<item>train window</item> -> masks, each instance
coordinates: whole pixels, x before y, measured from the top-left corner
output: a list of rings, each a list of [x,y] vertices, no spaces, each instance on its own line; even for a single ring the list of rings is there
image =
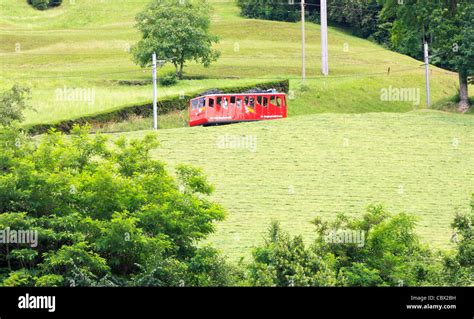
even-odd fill
[[[210,107],[214,107],[214,101],[215,103],[214,98],[208,98],[209,104],[208,106]]]
[[[200,98],[198,101],[198,108],[204,107],[205,105],[205,98]]]
[[[276,105],[276,97],[275,96],[271,96],[270,99],[270,104],[275,105]]]
[[[230,102],[231,104],[235,104],[236,101],[236,97],[235,96],[231,96],[230,98]]]
[[[279,97],[278,96],[276,100],[277,102],[277,107],[280,107],[281,105],[281,98]]]
[[[249,100],[248,106],[252,108],[254,108],[255,104],[255,100],[254,97],[250,97]]]
[[[263,97],[262,96],[258,96],[257,99],[258,104],[261,105],[263,104]]]
[[[217,105],[220,106],[221,106],[222,102],[222,97],[217,97]]]
[[[228,106],[228,98],[225,97],[224,96],[222,105],[226,110]]]
[[[198,104],[198,100],[193,100],[191,101],[192,109],[196,109],[199,108]]]
[[[242,106],[242,98],[237,98],[237,102],[236,103],[238,108],[241,108]]]
[[[249,103],[249,98],[247,95],[245,98],[244,96],[243,102],[244,100],[244,105],[248,105]]]
[[[268,107],[268,97],[263,97],[263,107]]]

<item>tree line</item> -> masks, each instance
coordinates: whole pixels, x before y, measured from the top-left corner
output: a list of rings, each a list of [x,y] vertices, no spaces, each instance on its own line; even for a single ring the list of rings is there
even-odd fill
[[[395,51],[405,54],[420,60],[423,60],[423,43],[427,42],[430,47],[431,63],[436,65],[459,73],[459,110],[465,112],[470,108],[470,102],[468,92],[468,83],[474,75],[474,3],[468,0],[327,0],[329,24],[349,29],[355,35],[369,39]],[[245,17],[293,22],[299,21],[301,15],[299,2],[292,3],[276,0],[238,0],[237,2],[241,10],[241,15]],[[319,22],[320,0],[306,0],[306,11],[310,22]]]

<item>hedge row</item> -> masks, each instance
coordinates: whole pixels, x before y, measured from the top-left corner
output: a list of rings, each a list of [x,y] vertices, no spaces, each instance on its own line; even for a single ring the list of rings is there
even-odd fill
[[[92,115],[85,116],[74,119],[61,121],[57,123],[49,124],[39,124],[31,126],[27,128],[30,134],[42,134],[51,129],[67,133],[72,129],[74,125],[95,124],[105,124],[111,122],[120,122],[128,120],[131,116],[151,117],[153,113],[152,107],[152,103],[131,106],[120,109]],[[262,83],[255,86],[244,86],[224,88],[220,89],[223,93],[241,93],[253,88],[257,88],[265,90],[270,89],[275,89],[279,92],[289,92],[289,81],[285,80]],[[189,100],[195,97],[187,95],[182,98],[176,97],[165,100],[158,101],[158,110],[159,114],[167,113],[176,110],[183,110],[188,108]]]
[[[39,10],[45,10],[49,8],[60,6],[62,2],[62,0],[28,0],[27,2],[35,8]]]

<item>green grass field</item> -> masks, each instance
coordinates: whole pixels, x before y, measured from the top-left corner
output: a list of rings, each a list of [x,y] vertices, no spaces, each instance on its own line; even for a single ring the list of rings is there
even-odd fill
[[[237,6],[231,1],[212,1],[214,9],[212,31],[220,36],[221,40],[217,46],[222,54],[218,62],[207,69],[190,62],[185,70],[187,77],[200,80],[181,81],[179,85],[169,88],[159,88],[159,98],[166,98],[189,92],[195,94],[208,88],[257,83],[270,78],[291,78],[292,98],[289,115],[329,112],[355,113],[376,111],[391,112],[406,111],[424,106],[424,78],[420,62],[410,58],[384,49],[368,41],[351,36],[340,30],[331,28],[329,35],[331,77],[324,79],[320,76],[320,36],[319,25],[307,23],[307,74],[309,78],[302,88],[300,84],[301,63],[300,58],[300,24],[245,19],[239,16]],[[135,14],[143,8],[149,0],[119,1],[77,0],[74,4],[66,0],[61,7],[41,12],[32,8],[24,1],[0,0],[0,56],[2,67],[0,89],[6,89],[14,83],[22,83],[33,87],[33,101],[36,111],[28,112],[25,124],[51,123],[151,101],[151,86],[130,86],[117,84],[121,80],[150,80],[150,71],[141,69],[132,62],[128,49],[140,38],[133,26]],[[456,93],[457,78],[455,74],[432,67],[432,98],[434,102],[449,98]],[[390,87],[412,87],[421,89],[421,105],[415,106],[406,102],[380,103],[380,89]],[[57,91],[65,88],[94,89],[94,103],[80,100],[65,101],[57,96]],[[164,66],[160,74],[170,70],[170,66]]]
[[[426,242],[438,247],[450,245],[451,230],[449,226],[456,210],[467,212],[474,187],[474,175],[472,163],[474,156],[474,117],[430,111],[416,111],[408,113],[325,114],[293,117],[285,120],[250,123],[208,128],[181,128],[158,131],[161,146],[155,153],[156,158],[166,161],[171,170],[175,164],[183,162],[202,167],[216,188],[213,198],[227,208],[228,216],[210,241],[234,259],[249,253],[251,247],[261,243],[264,233],[272,220],[279,220],[285,228],[294,234],[304,234],[307,239],[311,238],[313,229],[310,221],[317,216],[333,218],[337,212],[346,212],[354,216],[363,211],[369,203],[382,203],[393,212],[406,212],[419,217],[419,232]],[[225,136],[249,136],[255,138],[255,149],[252,143],[237,147],[222,148],[218,138]],[[124,134],[128,137],[143,136],[147,131]]]
[[[474,156],[474,116],[425,111],[424,74],[419,61],[384,49],[376,44],[349,35],[342,30],[329,28],[330,77],[320,77],[319,25],[307,23],[307,80],[303,86],[300,81],[300,24],[244,19],[233,2],[214,0],[212,31],[222,37],[218,47],[222,57],[208,69],[190,62],[185,70],[188,79],[171,88],[159,88],[160,99],[187,93],[195,93],[209,88],[258,83],[270,79],[290,79],[289,118],[284,120],[205,128],[175,128],[186,125],[186,112],[174,112],[160,117],[160,128],[170,128],[157,132],[162,145],[153,155],[169,164],[170,169],[182,162],[202,167],[216,188],[213,198],[228,210],[228,219],[218,225],[217,232],[209,241],[235,260],[250,253],[250,248],[260,243],[271,220],[278,220],[293,234],[302,234],[309,240],[312,234],[311,220],[317,216],[332,218],[339,211],[357,215],[370,203],[383,203],[394,212],[404,211],[419,217],[419,231],[426,243],[447,247],[451,234],[449,226],[456,209],[466,212],[474,186],[473,160]],[[39,12],[28,6],[25,1],[0,0],[0,49],[1,71],[0,91],[16,83],[32,86],[34,111],[28,112],[25,125],[50,123],[151,101],[151,85],[131,86],[117,84],[122,80],[150,80],[150,71],[135,66],[127,50],[140,36],[133,27],[135,15],[149,0],[120,1],[76,0],[76,5],[66,0],[60,8]],[[457,93],[457,74],[431,66],[432,103],[440,105]],[[383,102],[380,91],[389,87],[420,89],[420,105],[409,102]],[[65,88],[95,89],[95,103],[80,101],[65,102],[57,99],[56,91]],[[125,123],[110,123],[97,131],[123,131],[144,129],[151,126],[150,120],[137,118]],[[255,138],[255,152],[246,148],[220,148],[220,136]],[[143,136],[151,131],[137,131],[112,135]],[[166,65],[159,74],[171,70]]]

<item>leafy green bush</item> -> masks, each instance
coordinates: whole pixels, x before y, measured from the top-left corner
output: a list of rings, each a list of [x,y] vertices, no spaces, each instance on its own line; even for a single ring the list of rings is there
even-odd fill
[[[59,287],[63,285],[64,281],[64,280],[63,276],[59,275],[52,274],[48,274],[48,275],[43,276],[36,279],[36,283],[35,286],[40,287]]]
[[[174,85],[178,83],[178,78],[174,72],[166,74],[158,79],[161,86],[170,86]]]
[[[49,5],[49,0],[31,0],[30,3],[33,7],[39,10],[44,10],[48,9]]]
[[[183,165],[178,168],[176,180],[169,175],[161,162],[151,159],[150,151],[158,145],[155,136],[150,135],[141,140],[128,141],[122,138],[110,143],[101,135],[89,136],[87,127],[74,127],[69,137],[52,130],[38,140],[25,136],[15,129],[6,127],[0,131],[0,229],[27,230],[38,230],[38,242],[36,248],[25,244],[9,243],[0,247],[0,272],[5,286],[103,286],[126,285],[170,285],[183,283],[187,285],[232,285],[234,278],[233,271],[216,251],[196,247],[197,243],[214,231],[214,222],[222,220],[225,214],[223,208],[207,199],[206,195],[213,192],[201,170]]]
[[[333,269],[334,257],[327,255],[316,255],[314,251],[304,245],[303,239],[299,236],[292,238],[286,233],[282,231],[278,223],[274,222],[269,229],[269,233],[264,246],[255,249],[253,255],[254,261],[249,267],[249,277],[251,285],[260,286],[334,286],[336,283],[336,277]]]
[[[62,0],[49,0],[49,6],[52,7],[56,7],[61,5],[62,4]]]
[[[0,126],[10,126],[14,122],[20,122],[24,120],[23,111],[29,107],[27,103],[30,96],[30,92],[29,88],[20,86],[15,84],[10,90],[3,92],[0,96]]]
[[[33,284],[33,278],[31,274],[28,270],[24,269],[20,269],[20,270],[10,272],[9,277],[3,281],[2,286],[9,287],[31,287]]]
[[[28,0],[28,3],[38,10],[45,10],[52,7],[56,7],[61,5],[62,1],[63,0]]]
[[[454,286],[470,286],[474,285],[474,194],[471,206],[472,206],[472,213],[469,215],[465,215],[458,213],[456,213],[453,223],[451,225],[455,231],[453,240],[456,244],[456,250],[452,253],[448,254],[444,259],[445,281]]]
[[[415,221],[413,217],[403,214],[392,215],[379,206],[370,206],[361,219],[351,219],[342,214],[338,215],[334,222],[326,222],[319,218],[314,221],[318,237],[312,245],[306,246],[300,237],[291,237],[280,229],[277,223],[272,224],[265,244],[253,251],[253,261],[248,268],[250,284],[266,286],[420,286],[464,285],[468,286],[474,284],[474,212],[469,216],[457,215],[452,225],[459,236],[455,251],[435,251],[422,244],[415,232]],[[353,241],[331,240],[333,234],[343,231],[353,234],[364,234],[361,241]]]
[[[214,249],[209,247],[205,247],[196,249],[193,257],[189,258],[186,262],[181,262],[175,258],[161,259],[163,258],[150,258],[148,262],[142,267],[140,273],[133,278],[132,285],[137,286],[165,286],[169,287],[188,286],[232,286],[237,285],[244,281],[244,273],[239,268],[228,265],[224,258]]]

